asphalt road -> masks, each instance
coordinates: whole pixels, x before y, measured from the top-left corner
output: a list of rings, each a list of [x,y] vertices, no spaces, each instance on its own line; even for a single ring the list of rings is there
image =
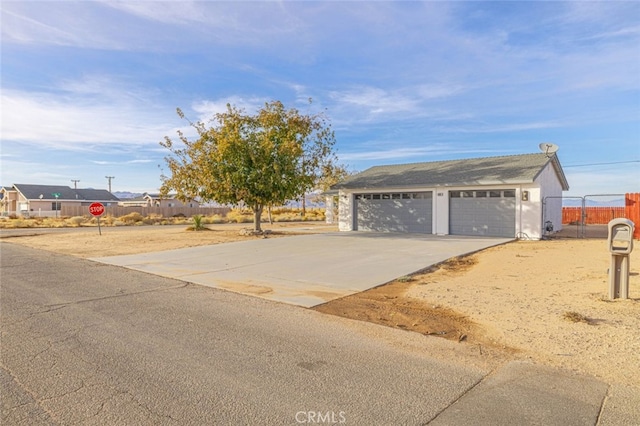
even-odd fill
[[[480,381],[488,371],[432,359],[428,354],[432,339],[396,330],[324,315],[306,309],[242,295],[2,242],[1,247],[1,329],[2,345],[0,377],[2,425],[65,424],[199,424],[283,424],[340,423],[369,425],[426,424]]]

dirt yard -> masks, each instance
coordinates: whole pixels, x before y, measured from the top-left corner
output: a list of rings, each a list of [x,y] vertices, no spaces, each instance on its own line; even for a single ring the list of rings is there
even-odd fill
[[[456,341],[482,355],[499,352],[505,357],[530,360],[593,375],[611,383],[620,383],[640,388],[640,243],[636,242],[636,249],[631,255],[630,299],[610,301],[608,297],[608,271],[610,258],[605,241],[600,239],[563,239],[531,242],[515,242],[489,249],[461,259],[452,259],[436,267],[410,277],[403,277],[389,284],[316,307],[317,311],[380,324]],[[238,230],[248,225],[209,225],[210,231],[187,231],[185,227],[105,228],[101,237],[95,232],[72,232],[8,238],[4,241],[81,257],[109,256],[221,243],[256,237],[239,235]],[[336,230],[319,223],[279,223],[263,226],[273,232],[267,238],[280,237],[301,232],[321,232]]]

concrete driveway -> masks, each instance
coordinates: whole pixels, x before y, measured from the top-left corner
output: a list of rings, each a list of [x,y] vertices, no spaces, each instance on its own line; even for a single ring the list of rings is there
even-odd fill
[[[310,307],[384,284],[398,278],[418,271],[452,257],[466,254],[511,241],[513,239],[383,233],[343,232],[262,239],[141,254],[96,258],[90,260],[124,267],[161,276],[306,307]]]

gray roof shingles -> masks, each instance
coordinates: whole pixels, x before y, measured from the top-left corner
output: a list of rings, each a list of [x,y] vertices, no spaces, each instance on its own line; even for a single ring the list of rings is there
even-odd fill
[[[58,200],[73,200],[96,201],[112,201],[116,202],[120,200],[107,190],[95,189],[74,189],[67,186],[51,185],[14,184],[13,187],[17,189],[26,198],[32,200],[38,200],[42,194],[42,199],[47,200],[54,200],[57,198],[52,194],[56,193],[60,194]]]
[[[568,184],[556,155],[548,156],[543,153],[517,155],[418,163],[381,166],[374,166],[331,187],[332,190],[339,189],[366,189],[404,187],[457,186],[502,184],[517,184],[533,182],[546,166],[551,161],[564,190],[568,189]]]

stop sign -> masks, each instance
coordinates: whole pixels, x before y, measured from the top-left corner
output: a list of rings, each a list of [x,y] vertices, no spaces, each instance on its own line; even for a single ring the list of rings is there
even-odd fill
[[[98,202],[93,202],[89,207],[89,212],[94,216],[100,216],[104,213],[105,209],[104,205]]]

